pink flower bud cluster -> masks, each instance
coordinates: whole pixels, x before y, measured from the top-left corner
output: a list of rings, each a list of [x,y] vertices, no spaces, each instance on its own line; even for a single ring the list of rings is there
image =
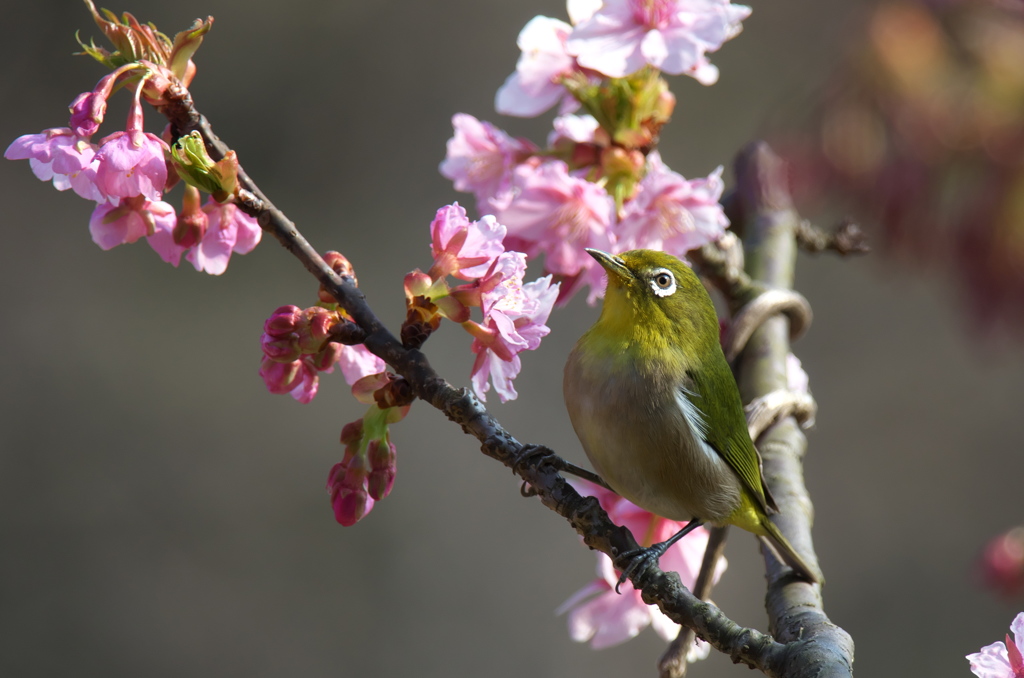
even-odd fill
[[[83,198],[97,203],[90,219],[90,232],[95,243],[105,250],[144,238],[162,259],[178,267],[183,254],[196,270],[214,274],[224,273],[232,253],[245,254],[257,245],[263,233],[254,219],[229,204],[222,205],[211,198],[200,208],[198,198],[187,194],[181,216],[162,197],[178,178],[168,170],[168,144],[161,138],[144,130],[143,99],[153,105],[165,104],[167,91],[173,85],[187,86],[196,70],[190,58],[213,20],[197,24],[172,40],[126,14],[123,22],[103,18],[89,2],[95,20],[119,50],[112,53],[91,45],[82,45],[86,53],[114,69],[91,90],[78,95],[71,104],[69,126],[21,136],[11,143],[3,155],[9,160],[27,159],[34,174],[61,191],[71,189]],[[117,86],[124,86],[134,93],[125,127],[93,143],[91,139],[104,121],[108,99]]]
[[[340,322],[350,322],[341,312],[317,306],[304,309],[290,305],[279,307],[265,322],[261,343],[263,357],[259,373],[271,393],[281,394],[288,393],[299,402],[308,403],[314,398],[318,390],[320,373],[331,373],[337,363],[350,386],[366,375],[384,372],[385,364],[361,345],[348,346],[329,340],[331,329]]]
[[[621,595],[614,592],[619,574],[606,554],[598,553],[598,577],[573,595],[558,608],[557,614],[567,614],[570,637],[577,642],[589,642],[592,648],[599,649],[622,643],[634,637],[649,625],[666,641],[675,639],[681,627],[661,612],[656,605],[647,605],[642,599],[639,591],[625,586]],[[614,523],[627,527],[643,546],[663,541],[677,532],[684,524],[659,517],[640,508],[612,492],[592,483],[576,480],[572,484],[582,494],[595,497]],[[692,588],[699,573],[708,540],[708,531],[702,526],[671,547],[661,558],[662,568],[678,573],[684,585]],[[686,653],[689,662],[707,658],[711,647],[699,639]],[[723,557],[715,568],[714,581],[718,581],[728,565]]]
[[[472,350],[477,356],[471,372],[472,383],[477,396],[484,400],[492,384],[503,402],[517,397],[512,382],[521,367],[519,352],[537,349],[541,340],[550,330],[545,324],[558,294],[559,284],[552,284],[550,275],[524,285],[526,258],[521,252],[505,251],[507,228],[490,214],[477,221],[470,221],[462,207],[456,203],[439,209],[430,228],[434,262],[427,274],[417,269],[406,276],[407,317],[401,333],[406,346],[417,348],[438,325],[442,316],[458,323],[473,336]],[[471,310],[480,307],[483,317],[481,321],[471,320]],[[448,276],[459,278],[466,283],[451,288],[447,280]]]
[[[388,496],[394,484],[396,473],[396,448],[390,440],[387,424],[404,415],[391,410],[372,407],[364,418],[346,425],[341,434],[341,443],[346,447],[342,461],[332,467],[328,478],[327,487],[337,522],[345,526],[353,525],[370,512],[376,502]]]

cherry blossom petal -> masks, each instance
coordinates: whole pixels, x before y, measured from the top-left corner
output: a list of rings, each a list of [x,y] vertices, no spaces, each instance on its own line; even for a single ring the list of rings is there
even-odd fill
[[[383,360],[372,354],[363,344],[352,346],[346,346],[339,357],[338,365],[346,381],[350,386],[363,377],[380,373],[385,371],[386,365]]]
[[[520,33],[517,42],[522,52],[514,73],[509,76],[496,94],[495,109],[501,114],[525,117],[533,117],[549,109],[563,97],[568,96],[568,92],[558,80],[562,75],[570,73],[576,68],[575,59],[566,53],[565,40],[573,28],[562,21],[538,15],[530,20]]]

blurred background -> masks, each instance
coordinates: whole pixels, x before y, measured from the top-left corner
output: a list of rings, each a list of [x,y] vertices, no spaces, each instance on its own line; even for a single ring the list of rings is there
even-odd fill
[[[663,644],[650,629],[628,644],[597,652],[571,641],[554,608],[593,577],[596,560],[561,518],[519,493],[519,482],[439,414],[421,403],[394,431],[399,473],[393,493],[352,529],[336,525],[323,484],[341,453],[339,429],[363,413],[339,376],[328,375],[310,406],[267,393],[258,375],[261,323],[279,304],[314,304],[317,286],[294,259],[270,239],[218,278],[166,265],[143,242],[103,253],[89,240],[89,203],[34,179],[26,162],[0,162],[6,236],[0,251],[0,296],[7,311],[0,361],[0,676],[406,675],[571,676],[653,675]],[[713,57],[723,76],[713,87],[671,78],[679,103],[660,147],[668,164],[688,177],[707,174],[753,138],[768,138],[792,158],[800,210],[824,226],[850,213],[870,232],[876,253],[856,260],[801,255],[796,283],[815,308],[815,325],[795,346],[820,407],[805,466],[816,510],[815,543],[828,580],[825,612],[855,637],[858,675],[969,676],[965,655],[1001,638],[1023,603],[984,588],[976,564],[988,540],[1022,522],[1024,354],[1020,298],[1024,225],[1018,197],[1024,31],[1020,14],[989,6],[822,0],[799,3],[756,2],[742,34]],[[196,59],[195,101],[252,176],[318,248],[345,252],[375,310],[396,330],[403,318],[402,275],[430,263],[428,224],[439,205],[471,201],[437,173],[453,113],[463,111],[541,142],[551,119],[506,120],[493,113],[493,93],[515,66],[517,32],[536,13],[565,19],[563,4],[545,0],[344,1],[122,0],[117,6],[171,34],[210,13],[217,21]],[[19,135],[66,124],[66,106],[104,73],[98,64],[78,56],[74,35],[102,40],[81,2],[38,0],[6,7],[2,31],[0,138],[4,146]],[[579,296],[551,318],[552,332],[537,352],[524,354],[518,402],[488,404],[513,434],[585,462],[561,404],[561,367],[572,344],[597,315]],[[735,621],[765,630],[763,569],[753,536],[733,532],[728,549],[729,568],[713,598]],[[426,347],[434,366],[455,384],[469,384],[469,336],[447,326]],[[750,675],[714,653],[690,675]],[[123,121],[125,94],[119,94],[102,133]]]

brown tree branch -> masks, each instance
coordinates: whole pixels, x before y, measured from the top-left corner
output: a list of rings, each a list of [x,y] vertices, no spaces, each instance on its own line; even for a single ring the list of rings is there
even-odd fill
[[[639,547],[629,531],[613,524],[594,498],[580,496],[555,469],[560,465],[546,455],[523,454],[529,451],[499,424],[468,390],[455,388],[438,375],[420,351],[408,349],[379,321],[350,277],[340,277],[324,261],[280,210],[276,209],[240,167],[238,205],[295,256],[338,301],[365,334],[364,343],[368,350],[380,357],[409,382],[416,396],[438,409],[470,435],[477,438],[484,453],[511,468],[547,506],[568,520],[589,547],[602,551],[614,559]],[[646,602],[658,604],[669,617],[688,628],[734,660],[758,668],[770,676],[805,676],[811,664],[801,662],[802,651],[796,645],[783,645],[762,632],[737,626],[712,604],[703,602],[682,586],[678,576],[653,567],[632,580]],[[169,119],[175,139],[197,130],[203,137],[211,157],[218,161],[229,149],[217,138],[207,120],[197,112],[186,89],[178,88],[168,94],[169,103],[160,109]]]
[[[748,275],[773,289],[792,290],[797,243],[795,233],[800,221],[786,188],[784,163],[763,143],[754,143],[745,148],[736,159],[736,170],[739,198],[747,221],[744,227]],[[766,557],[769,583],[766,603],[773,635],[787,646],[784,675],[805,675],[794,673],[815,666],[815,676],[852,676],[853,642],[847,633],[830,622],[822,608],[821,588],[785,575],[789,570],[770,557]],[[811,540],[813,508],[803,480],[802,461],[807,442],[796,420],[788,415],[769,427],[756,441],[763,460],[765,477],[782,511],[775,519],[791,544],[814,565],[816,561]],[[787,387],[786,361],[790,348],[790,328],[787,316],[779,314],[765,321],[752,335],[739,360],[737,375],[744,403]]]
[[[806,220],[801,220],[796,224],[795,236],[800,247],[808,252],[816,253],[827,249],[832,250],[843,256],[854,254],[864,254],[870,252],[866,233],[851,219],[847,218],[842,220],[837,228],[830,233]]]
[[[693,587],[693,595],[704,601],[709,599],[714,582],[714,573],[720,560],[724,553],[728,531],[728,525],[718,527],[711,527],[700,570]],[[690,648],[696,636],[693,630],[687,627],[683,627],[659,660],[658,666],[660,678],[685,678],[689,664],[686,659]]]

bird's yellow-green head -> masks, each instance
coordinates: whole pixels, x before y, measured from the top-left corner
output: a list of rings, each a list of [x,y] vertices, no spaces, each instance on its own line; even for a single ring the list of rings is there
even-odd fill
[[[588,248],[588,253],[598,261],[607,272],[608,281],[601,316],[593,330],[634,350],[657,352],[673,348],[690,355],[698,355],[719,345],[719,329],[717,316],[709,295],[692,269],[679,259],[667,253],[650,250],[632,250],[616,255]]]

